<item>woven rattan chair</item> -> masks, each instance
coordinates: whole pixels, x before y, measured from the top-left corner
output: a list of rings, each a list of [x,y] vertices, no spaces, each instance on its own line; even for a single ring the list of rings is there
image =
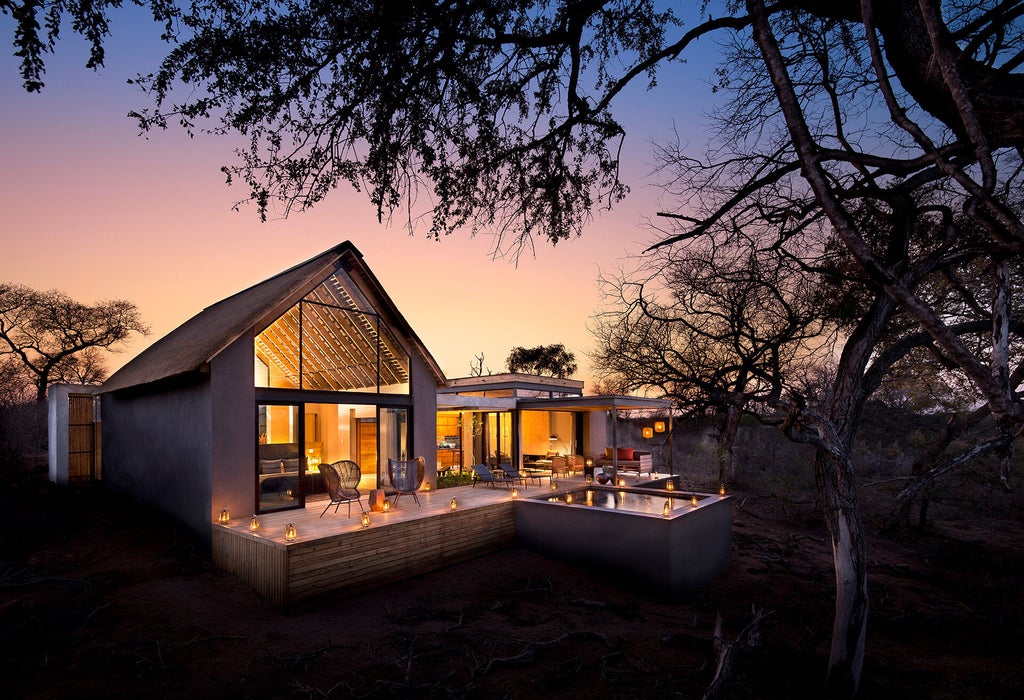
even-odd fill
[[[401,495],[407,494],[412,495],[417,505],[421,506],[416,493],[423,483],[425,471],[425,462],[423,457],[418,457],[412,460],[395,460],[388,457],[387,468],[389,481],[396,492],[391,506],[396,506]]]
[[[348,517],[351,517],[351,503],[354,501],[361,505],[361,495],[357,488],[361,477],[361,470],[358,464],[348,459],[328,464],[320,464],[318,468],[323,479],[330,501],[321,514],[321,518],[333,504],[336,512],[342,503],[346,503],[348,507]]]

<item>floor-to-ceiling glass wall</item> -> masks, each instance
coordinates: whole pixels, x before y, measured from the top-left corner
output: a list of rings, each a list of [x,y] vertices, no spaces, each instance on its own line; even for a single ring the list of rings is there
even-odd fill
[[[302,422],[299,405],[261,403],[257,407],[258,460],[257,475],[257,511],[262,512],[304,506],[304,491],[301,477],[302,463],[302,443],[299,439]]]
[[[257,334],[254,345],[255,385],[257,391],[260,450],[257,507],[260,511],[303,506],[305,495],[324,490],[319,465],[346,460],[359,464],[364,489],[381,486],[387,482],[387,458],[404,459],[409,454],[410,384],[410,359],[401,342],[360,291],[339,269]]]

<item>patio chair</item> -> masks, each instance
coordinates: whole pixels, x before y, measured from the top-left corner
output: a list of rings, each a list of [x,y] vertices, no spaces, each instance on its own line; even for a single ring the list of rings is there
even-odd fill
[[[504,463],[499,466],[507,479],[510,480],[513,485],[518,482],[521,482],[525,489],[527,486],[527,482],[525,477],[521,474],[517,468],[513,467],[511,463]]]
[[[470,466],[473,470],[472,483],[473,488],[478,482],[485,483],[489,483],[493,487],[497,482],[504,485],[510,483],[511,479],[503,474],[501,477],[496,476],[485,464],[475,464]]]
[[[567,458],[563,456],[551,456],[551,470],[554,475],[561,476],[569,476],[571,472]]]
[[[361,506],[361,495],[357,487],[361,477],[361,470],[358,464],[349,460],[343,460],[332,463],[317,465],[330,500],[320,517],[324,515],[331,505],[335,505],[335,514],[342,503],[346,503],[348,507],[348,517],[351,517],[351,502],[356,501]]]
[[[423,483],[425,471],[425,462],[423,457],[418,457],[413,460],[396,460],[388,458],[387,468],[389,481],[396,492],[391,506],[396,506],[401,495],[408,494],[413,496],[417,506],[421,506],[416,493]]]

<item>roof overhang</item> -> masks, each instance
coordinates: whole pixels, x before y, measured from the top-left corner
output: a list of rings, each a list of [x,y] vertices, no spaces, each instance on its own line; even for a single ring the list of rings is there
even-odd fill
[[[517,409],[517,400],[513,397],[493,397],[467,396],[439,393],[437,397],[437,410],[465,410],[469,411],[478,410],[509,411]]]
[[[663,399],[617,395],[593,396],[570,397],[549,399],[543,398],[521,398],[518,402],[519,410],[558,410],[592,412],[599,411],[662,410],[670,410],[672,406],[671,400]]]

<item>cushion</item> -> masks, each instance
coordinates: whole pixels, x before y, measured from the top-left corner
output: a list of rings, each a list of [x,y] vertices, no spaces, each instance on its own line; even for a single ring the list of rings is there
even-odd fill
[[[617,448],[617,460],[622,461],[632,461],[634,458],[634,448]]]
[[[282,460],[278,459],[260,459],[260,465],[261,473],[264,474],[280,473],[283,471],[282,464]]]
[[[298,457],[293,459],[285,459],[281,460],[282,466],[282,471],[297,471],[299,467],[299,461]]]
[[[609,447],[606,447],[604,452],[605,458],[611,459],[613,456],[613,448]]]

